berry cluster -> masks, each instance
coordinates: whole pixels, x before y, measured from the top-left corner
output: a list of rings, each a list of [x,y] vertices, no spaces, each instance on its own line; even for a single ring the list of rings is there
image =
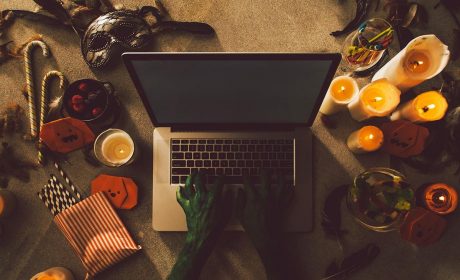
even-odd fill
[[[91,84],[84,82],[79,83],[76,91],[71,97],[68,101],[68,108],[72,109],[76,113],[80,116],[86,119],[94,118],[99,116],[103,112],[104,104],[104,92],[100,89],[90,85]]]

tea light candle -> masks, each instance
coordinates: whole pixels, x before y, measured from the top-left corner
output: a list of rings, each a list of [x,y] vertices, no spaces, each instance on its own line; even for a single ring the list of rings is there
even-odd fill
[[[32,280],[74,280],[74,278],[71,272],[67,269],[63,267],[54,267],[39,273],[35,275],[30,279]]]
[[[331,83],[328,90],[323,102],[320,108],[320,112],[326,115],[330,115],[336,113],[342,109],[346,108],[346,106],[359,91],[358,85],[355,79],[351,77],[347,76],[339,76],[334,79]]]
[[[432,35],[423,35],[414,39],[402,50],[386,64],[373,76],[372,81],[374,81],[382,78],[386,78],[403,92],[419,84],[424,81],[433,77],[440,73],[446,66],[449,60],[450,54],[448,47],[439,40],[436,36],[431,34]]]
[[[382,146],[384,138],[383,132],[377,127],[373,126],[365,126],[360,129],[351,133],[347,140],[347,145],[350,150],[354,153],[363,153],[375,151],[379,149]]]
[[[7,190],[0,190],[0,218],[3,218],[9,216],[13,211],[15,207],[16,201],[14,196],[13,193]]]
[[[132,158],[134,151],[134,143],[132,139],[125,131],[119,130],[113,130],[102,142],[101,147],[102,156],[110,163],[114,165],[121,165],[126,163]]]
[[[436,212],[438,214],[444,215],[448,214],[452,212],[457,208],[458,202],[458,195],[456,190],[451,186],[442,183],[438,183],[428,186],[425,190],[423,196],[425,200],[425,204],[429,210]]]
[[[402,118],[406,119],[413,122],[419,123],[424,122],[435,121],[439,120],[443,118],[448,108],[448,104],[446,100],[443,95],[436,91],[431,91],[420,94],[417,97],[401,106],[401,108],[394,112],[391,117],[392,120],[396,120]]]
[[[373,82],[361,89],[360,94],[348,104],[348,108],[353,119],[360,121],[373,117],[383,117],[388,115],[396,108],[400,101],[400,90],[390,83],[386,79],[382,79]]]

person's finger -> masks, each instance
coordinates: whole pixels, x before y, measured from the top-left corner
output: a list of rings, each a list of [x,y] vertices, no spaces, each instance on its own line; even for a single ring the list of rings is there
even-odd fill
[[[185,198],[183,193],[184,188],[183,188],[179,186],[178,187],[176,191],[176,198],[178,202],[181,206],[183,208],[184,212],[186,212],[189,206],[189,200]]]
[[[192,197],[194,193],[193,187],[194,181],[194,179],[197,174],[195,172],[193,173],[187,177],[185,184],[184,191],[187,198],[188,199],[192,198]]]
[[[194,178],[194,184],[195,190],[198,195],[203,196],[206,191],[205,188],[203,181],[204,183],[204,178],[205,174],[203,172],[199,172]]]
[[[208,197],[206,205],[208,208],[212,206],[216,200],[220,200],[221,198],[224,187],[224,177],[222,176],[218,176],[220,177],[217,177],[214,183],[211,187],[209,191]]]

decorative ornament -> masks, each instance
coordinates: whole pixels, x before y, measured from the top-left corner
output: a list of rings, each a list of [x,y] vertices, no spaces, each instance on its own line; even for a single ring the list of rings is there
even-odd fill
[[[418,155],[424,151],[427,139],[429,136],[429,130],[423,126],[417,125],[405,120],[398,120],[390,122],[384,123],[381,127],[384,134],[384,140],[383,149],[391,155],[402,158]]]
[[[430,211],[420,207],[418,207],[409,211],[400,229],[400,233],[402,238],[407,241],[413,243],[418,246],[424,246],[429,245],[437,241],[441,236],[445,230],[447,225],[446,220],[442,217]]]
[[[91,182],[91,195],[100,192],[104,192],[114,207],[120,209],[130,209],[134,208],[137,204],[138,198],[138,188],[135,182],[131,178],[125,177],[119,177],[102,174],[97,177]]]
[[[40,138],[49,150],[60,153],[68,153],[83,147],[84,146],[91,143],[95,140],[95,135],[87,125],[85,122],[72,118],[68,117],[44,124],[40,133]]]

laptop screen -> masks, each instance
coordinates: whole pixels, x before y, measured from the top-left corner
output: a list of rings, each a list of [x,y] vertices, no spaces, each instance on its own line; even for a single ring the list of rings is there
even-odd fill
[[[197,124],[307,124],[313,120],[337,66],[339,58],[335,55],[269,54],[178,54],[158,54],[157,56],[145,59],[134,56],[127,64],[134,81],[156,124],[172,126],[176,124],[184,125]]]

